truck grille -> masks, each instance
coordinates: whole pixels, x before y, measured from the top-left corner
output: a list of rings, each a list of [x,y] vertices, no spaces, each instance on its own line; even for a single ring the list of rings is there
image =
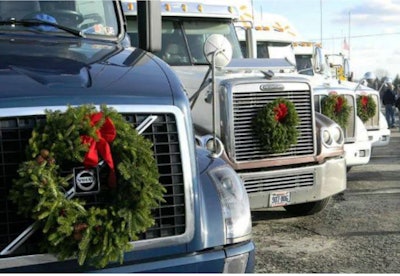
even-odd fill
[[[173,114],[130,114],[124,114],[126,119],[135,128],[146,118],[152,115],[157,116],[157,120],[141,134],[153,143],[153,149],[160,176],[160,181],[167,191],[164,196],[165,202],[153,211],[155,225],[139,237],[143,240],[179,235],[185,232],[186,225],[184,181],[177,123]],[[0,251],[22,232],[32,222],[17,215],[15,206],[7,200],[8,192],[12,184],[12,180],[16,177],[19,164],[25,160],[25,148],[31,135],[32,128],[40,122],[44,122],[45,118],[42,114],[41,116],[31,116],[0,118],[0,240]],[[35,251],[35,235],[26,241],[18,254],[26,254]]]
[[[375,115],[371,118],[367,120],[364,124],[367,130],[375,130],[379,129],[379,115],[380,110],[379,106],[380,104],[379,100],[379,96],[375,94],[371,94],[371,95],[374,100],[376,104],[376,108]]]
[[[347,126],[344,130],[343,128],[345,138],[345,142],[354,142],[356,138],[356,131],[355,127],[356,127],[355,123],[356,117],[356,100],[354,96],[354,95],[347,94],[343,94],[344,96],[347,100],[348,104],[351,108],[350,118]],[[315,95],[315,110],[319,112],[321,112],[321,104],[322,100],[327,96],[325,95]]]
[[[297,188],[302,187],[312,187],[314,184],[314,178],[315,180],[314,172],[297,172],[289,173],[282,175],[261,174],[245,175],[240,175],[244,183],[247,193],[252,194],[250,193],[266,192],[278,190],[285,190]]]
[[[239,91],[246,89],[241,88],[236,90],[239,86],[233,87],[232,98],[232,104],[233,108],[232,113],[233,126],[231,131],[232,135],[231,142],[227,140],[228,135],[224,135],[225,142],[228,146],[228,153],[234,162],[244,162],[262,160],[262,159],[296,157],[315,154],[315,149],[313,116],[311,90],[306,90],[264,91]],[[284,98],[294,103],[297,112],[300,120],[298,128],[299,134],[297,144],[291,146],[286,152],[275,154],[269,153],[262,148],[258,139],[255,137],[252,126],[252,119],[256,116],[257,112],[267,104],[278,98]]]

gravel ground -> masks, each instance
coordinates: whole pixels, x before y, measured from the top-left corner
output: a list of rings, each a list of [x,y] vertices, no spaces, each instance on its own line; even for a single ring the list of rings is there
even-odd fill
[[[253,220],[253,238],[256,245],[256,266],[255,273],[400,273],[400,180],[400,151],[396,148],[400,141],[400,132],[392,129],[391,141],[388,147],[375,148],[369,164],[352,168],[348,175],[347,190],[333,197],[326,209],[315,215],[304,217],[292,217],[282,209],[270,209],[252,212]]]

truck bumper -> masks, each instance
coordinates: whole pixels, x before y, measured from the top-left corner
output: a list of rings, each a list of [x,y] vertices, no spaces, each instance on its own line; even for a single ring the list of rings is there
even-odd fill
[[[390,140],[390,136],[391,132],[390,129],[382,129],[378,130],[369,130],[368,133],[368,137],[371,142],[371,146],[373,147],[377,147],[386,146],[389,144]]]
[[[328,159],[325,163],[311,166],[288,169],[284,169],[277,171],[268,171],[252,173],[238,173],[244,182],[250,201],[250,206],[252,210],[256,209],[282,206],[316,201],[324,199],[336,194],[346,189],[347,178],[346,173],[346,163],[344,158]],[[282,202],[277,202],[273,199],[282,195],[289,199]]]
[[[243,243],[203,251],[190,254],[181,255],[170,258],[157,259],[146,262],[141,261],[140,263],[133,264],[129,264],[129,261],[125,261],[121,266],[119,266],[95,272],[108,273],[129,273],[133,272],[170,273],[254,273],[255,261],[255,245],[251,240]]]
[[[363,165],[368,163],[370,159],[371,153],[371,143],[370,141],[366,141],[364,142],[360,142],[350,143],[344,144],[345,156],[347,168],[348,167],[359,165]]]

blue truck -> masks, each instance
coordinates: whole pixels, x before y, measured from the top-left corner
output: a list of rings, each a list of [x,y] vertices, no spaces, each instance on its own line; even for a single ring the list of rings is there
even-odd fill
[[[76,0],[72,1],[0,1],[0,118],[0,272],[98,272],[113,273],[144,272],[212,272],[241,273],[254,271],[255,246],[251,238],[251,220],[249,200],[242,181],[231,167],[222,159],[196,144],[188,99],[180,80],[165,62],[150,53],[161,44],[159,1],[142,1],[138,8],[140,40],[139,47],[131,47],[126,31],[126,24],[120,1],[109,0],[97,1]],[[130,124],[124,133],[133,131],[150,143],[152,155],[159,176],[158,180],[164,191],[157,205],[150,210],[152,225],[140,230],[136,238],[131,240],[121,249],[122,253],[97,264],[84,261],[104,257],[87,251],[84,257],[82,251],[89,245],[104,244],[99,250],[108,254],[115,249],[107,243],[109,237],[102,235],[110,221],[97,221],[95,241],[88,238],[91,222],[68,224],[66,218],[73,219],[68,212],[73,207],[64,207],[52,221],[49,214],[60,202],[66,206],[72,202],[86,215],[90,208],[79,204],[82,200],[95,206],[102,206],[102,193],[118,194],[125,199],[123,191],[107,190],[103,185],[104,173],[109,175],[115,170],[117,180],[122,182],[118,163],[124,160],[115,160],[115,169],[108,162],[102,162],[90,169],[83,165],[51,159],[52,152],[41,152],[34,161],[28,161],[38,136],[41,144],[48,133],[70,134],[80,124],[71,124],[69,132],[60,124],[49,130],[50,119],[59,115],[63,124],[69,117],[62,116],[70,110],[77,111],[82,105],[99,110],[105,105],[110,114],[116,113],[124,119],[119,124]],[[50,211],[27,217],[21,210],[36,212],[40,204],[47,204],[46,187],[54,185],[43,180],[35,191],[37,180],[32,170],[51,172],[49,168],[62,170],[48,179],[59,179],[63,173],[72,176],[65,184],[63,198],[58,197]],[[70,145],[76,142],[59,135],[50,142],[53,149],[67,141]],[[120,138],[119,142],[127,148],[137,149],[136,143],[128,144]],[[61,247],[53,240],[60,236],[67,246]],[[137,171],[128,167],[124,174],[133,175]],[[20,175],[28,176],[30,180],[22,184]],[[121,227],[130,223],[130,220],[121,220]],[[24,171],[21,164],[33,165]],[[21,190],[15,192],[17,182],[22,186]],[[90,121],[93,128],[99,123],[101,121]],[[24,199],[19,204],[13,195]],[[110,142],[111,153],[117,146]],[[63,191],[57,190],[51,192],[58,195]],[[75,123],[77,113],[71,113]],[[140,196],[152,197],[151,192]],[[65,223],[66,228],[54,227]],[[103,141],[96,129],[97,139]],[[120,212],[111,212],[115,218]],[[69,155],[68,149],[60,152]],[[37,159],[45,155],[45,161]],[[120,129],[116,127],[117,138]],[[108,159],[102,155],[98,159]],[[114,210],[112,205],[106,210]],[[138,212],[144,211],[136,206]],[[107,233],[112,235],[113,228]],[[34,132],[41,129],[42,133]]]

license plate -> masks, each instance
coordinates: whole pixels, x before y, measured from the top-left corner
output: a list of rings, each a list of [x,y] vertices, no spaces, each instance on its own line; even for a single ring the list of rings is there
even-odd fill
[[[270,196],[270,206],[273,207],[284,206],[289,204],[290,202],[290,192],[284,191],[285,192],[280,192],[272,193]]]

